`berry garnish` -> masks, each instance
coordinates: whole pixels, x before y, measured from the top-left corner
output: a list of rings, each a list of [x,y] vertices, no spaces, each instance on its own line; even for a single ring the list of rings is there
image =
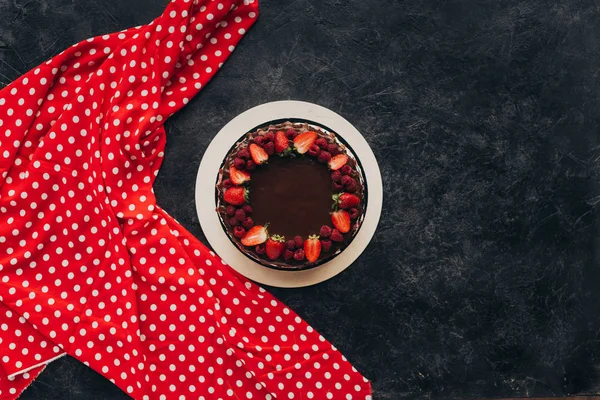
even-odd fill
[[[305,253],[303,249],[299,249],[294,252],[294,259],[298,261],[300,261],[304,259],[305,257]]]
[[[230,178],[223,180],[222,184],[224,188],[229,188],[233,186],[233,183]]]
[[[258,145],[258,146],[262,146],[265,142],[265,140],[264,136],[259,135],[254,138],[254,143]],[[251,150],[250,149],[250,154],[252,154]]]
[[[249,160],[247,161],[246,162],[246,170],[250,171],[255,169],[256,165],[253,160]]]
[[[288,261],[292,259],[294,256],[294,251],[287,249],[284,252],[284,260]]]
[[[332,231],[331,227],[327,226],[328,225],[323,225],[320,229],[320,233],[319,231],[320,236],[324,238],[328,238],[330,236]]]
[[[260,244],[255,247],[255,250],[257,254],[261,255],[265,253],[266,247],[264,244]]]
[[[325,151],[321,151],[318,157],[319,162],[326,163],[328,163],[331,159],[331,155],[329,152]]]
[[[286,135],[289,140],[294,140],[298,135],[298,133],[293,128],[289,128],[286,132]]]
[[[244,246],[256,246],[262,244],[266,242],[268,238],[268,232],[266,226],[254,226],[249,230],[241,240],[241,241]]]
[[[300,236],[296,236],[294,237],[295,247],[298,248],[302,248],[304,241],[302,237]]]
[[[351,166],[346,164],[346,165],[343,166],[340,171],[343,175],[351,175],[353,174],[353,170]]]
[[[326,140],[326,139],[321,137],[316,140],[315,144],[321,148],[322,149],[326,149],[328,144]]]
[[[339,191],[344,189],[344,187],[341,183],[337,182],[333,182],[333,188],[335,191]]]
[[[342,178],[342,175],[340,171],[333,171],[331,175],[331,177],[332,181],[336,182],[340,182]]]
[[[239,150],[237,157],[247,160],[250,158],[250,154],[248,150],[246,148]]]
[[[240,206],[246,202],[248,198],[248,192],[246,188],[240,187],[231,187],[226,190],[223,197],[225,202],[235,206]]]
[[[338,154],[331,158],[331,159],[328,164],[330,169],[335,171],[340,169],[346,164],[348,160],[348,156],[345,154]]]
[[[240,224],[247,230],[251,229],[254,225],[254,224],[253,220],[249,217],[248,217]]]
[[[267,161],[269,157],[265,150],[263,148],[256,144],[250,144],[249,149],[253,162],[258,165],[265,163]]]
[[[329,252],[332,246],[332,242],[333,241],[325,239],[327,240],[321,240],[321,245],[323,253],[324,252]]]
[[[355,207],[360,203],[360,199],[356,195],[348,193],[342,193],[331,196],[338,208],[347,209]]]
[[[354,179],[352,182],[345,186],[345,190],[350,193],[355,193],[357,190],[358,192],[358,185]]]
[[[239,226],[235,226],[234,229],[234,236],[239,239],[240,239],[245,235],[246,231],[243,227]]]
[[[243,169],[245,166],[246,162],[244,159],[237,157],[233,160],[233,166],[238,169]]]
[[[273,235],[267,240],[266,245],[266,254],[269,259],[274,260],[278,259],[282,254],[285,248],[285,244],[284,237],[277,235]]]
[[[272,142],[267,142],[267,143],[263,145],[263,147],[266,152],[269,156],[273,155],[275,152],[275,144]]]
[[[327,146],[327,151],[333,155],[337,155],[339,154],[341,150],[340,149],[336,144],[332,143]]]
[[[237,185],[240,185],[250,180],[250,174],[246,171],[241,170],[235,167],[236,166],[231,166],[229,170],[230,178],[233,183]],[[245,161],[244,164],[245,166]]]
[[[275,136],[274,133],[270,132],[269,132],[264,135],[265,144],[267,143],[265,142],[270,142],[274,141]]]
[[[286,243],[286,245],[287,249],[291,250],[295,250],[296,249],[296,245],[294,240],[288,240]]]
[[[318,235],[311,235],[304,243],[304,252],[306,257],[309,262],[315,262],[319,258],[321,251],[321,243]]]
[[[356,220],[358,218],[359,214],[359,210],[356,208],[352,208],[348,210],[348,213],[350,217],[352,220]]]
[[[229,204],[226,208],[226,214],[229,216],[234,216],[236,211],[236,208],[234,206],[230,205]]]
[[[341,184],[345,186],[349,185],[352,181],[353,183],[353,178],[347,175],[344,175],[341,180]]]
[[[305,154],[310,148],[314,143],[317,137],[316,132],[308,131],[310,132],[305,132],[299,135],[293,140],[295,149],[299,154]]]
[[[278,153],[283,153],[290,148],[289,144],[289,140],[283,131],[278,131],[275,136],[275,151]]]
[[[312,145],[308,151],[308,154],[311,156],[318,156],[321,150],[320,149],[315,143],[314,145]]]
[[[330,239],[333,242],[342,242],[344,239],[342,234],[336,229],[334,229],[331,234]]]
[[[350,217],[348,212],[344,210],[338,210],[331,213],[331,218],[333,226],[341,233],[346,233],[350,231],[351,224]]]
[[[246,218],[246,214],[244,210],[242,209],[237,209],[235,213],[235,217],[238,221],[243,222]]]
[[[249,204],[245,204],[242,208],[245,212],[247,214],[251,214],[252,212],[252,208]]]
[[[235,217],[231,217],[229,220],[229,224],[234,227],[240,225],[240,223]]]

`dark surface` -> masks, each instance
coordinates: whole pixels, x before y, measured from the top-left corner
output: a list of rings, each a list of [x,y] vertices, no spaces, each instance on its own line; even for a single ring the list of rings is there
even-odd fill
[[[599,129],[600,11],[595,1],[485,0],[442,1],[426,0],[263,0],[261,18],[210,85],[167,125],[170,137],[166,159],[156,189],[160,204],[202,239],[194,207],[194,185],[197,166],[210,140],[227,121],[248,108],[271,100],[294,99],[316,102],[344,115],[366,136],[380,162],[385,184],[384,211],[377,236],[353,267],[329,282],[302,290],[272,290],[345,353],[355,366],[374,382],[375,399],[548,395],[600,392],[599,362],[600,296],[600,136]],[[88,37],[148,22],[162,11],[164,1],[148,0],[0,0],[0,78],[4,84],[71,44]],[[70,358],[52,363],[23,399],[123,399],[127,397],[102,378]]]

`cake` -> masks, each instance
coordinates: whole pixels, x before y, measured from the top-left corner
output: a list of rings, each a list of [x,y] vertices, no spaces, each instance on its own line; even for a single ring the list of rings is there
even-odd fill
[[[313,123],[285,121],[262,127],[244,135],[236,142],[228,153],[219,172],[216,188],[217,210],[222,225],[229,238],[245,255],[265,266],[278,269],[295,270],[312,268],[332,259],[341,253],[355,237],[363,220],[366,203],[366,185],[360,164],[350,148],[346,145],[332,132]]]

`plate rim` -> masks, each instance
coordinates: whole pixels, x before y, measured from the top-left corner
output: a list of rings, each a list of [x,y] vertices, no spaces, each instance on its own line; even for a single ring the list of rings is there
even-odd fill
[[[195,187],[195,204],[200,226],[211,247],[224,261],[240,274],[258,283],[281,288],[296,288],[314,285],[332,278],[348,268],[364,251],[374,235],[380,218],[383,202],[383,188],[381,174],[375,155],[362,134],[347,120],[335,112],[317,104],[292,100],[285,100],[265,103],[251,108],[238,115],[223,126],[207,147],[198,168]],[[247,257],[231,242],[222,228],[217,215],[214,188],[218,171],[231,145],[252,128],[271,121],[286,118],[296,118],[309,120],[326,126],[339,135],[350,145],[362,165],[369,192],[369,200],[361,228],[349,246],[333,259],[315,268],[296,271],[277,270],[265,267]]]

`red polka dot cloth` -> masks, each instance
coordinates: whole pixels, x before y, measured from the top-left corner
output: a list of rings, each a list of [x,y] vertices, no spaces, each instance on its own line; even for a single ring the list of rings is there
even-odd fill
[[[15,399],[49,362],[67,353],[89,366],[136,399],[371,399],[370,385],[334,347],[282,303],[234,271],[157,205],[152,187],[165,152],[165,120],[186,104],[213,76],[257,18],[257,0],[173,0],[162,15],[150,24],[81,42],[33,70],[0,91],[0,399]]]

